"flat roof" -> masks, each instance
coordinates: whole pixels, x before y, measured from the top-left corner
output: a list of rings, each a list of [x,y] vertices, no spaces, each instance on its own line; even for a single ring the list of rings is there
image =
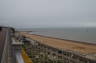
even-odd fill
[[[71,40],[67,41],[69,40],[64,40],[53,38],[40,35],[30,34],[26,32],[20,32],[21,34],[22,35],[31,39],[33,39],[39,41],[39,42],[52,47],[60,49],[67,50],[75,51],[80,53],[89,54],[96,54],[96,44],[94,45],[85,43],[81,42],[83,43],[79,43],[75,41],[69,41]]]

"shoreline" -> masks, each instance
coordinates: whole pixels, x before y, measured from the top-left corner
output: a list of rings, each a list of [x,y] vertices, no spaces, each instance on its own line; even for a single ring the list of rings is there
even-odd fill
[[[91,43],[87,42],[83,41],[85,42],[73,40],[67,39],[58,38],[54,37],[41,35],[37,34],[32,34],[28,33],[28,34],[33,35],[35,35],[43,37],[55,39],[67,41],[71,41],[72,42],[85,44],[92,45],[96,45],[95,43]]]
[[[64,40],[55,38],[51,37],[53,38],[44,36],[34,34],[30,34],[25,32],[21,32],[21,35],[31,39],[34,40],[35,40],[43,44],[53,47],[60,49],[69,50],[79,52],[85,54],[91,54],[95,53],[96,55],[96,45],[94,44],[84,43],[76,41],[66,40],[62,39]]]

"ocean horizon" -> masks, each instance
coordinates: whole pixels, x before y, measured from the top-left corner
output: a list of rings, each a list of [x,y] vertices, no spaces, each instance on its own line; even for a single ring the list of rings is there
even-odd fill
[[[96,44],[96,37],[95,39],[96,35],[95,32],[96,34],[96,28],[30,28],[28,29],[27,27],[26,29],[22,29],[24,32],[24,30],[29,31],[33,31],[29,33],[31,34],[35,34],[47,36],[57,38],[64,39],[77,41],[91,43]]]

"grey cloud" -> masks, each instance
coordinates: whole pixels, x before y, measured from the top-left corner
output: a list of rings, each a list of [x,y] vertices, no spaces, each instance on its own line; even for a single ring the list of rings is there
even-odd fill
[[[95,27],[96,21],[96,7],[95,9],[96,3],[95,5],[96,0],[0,0],[0,24],[3,25],[8,25],[16,27],[40,27],[38,26],[45,27],[49,26],[52,27],[69,27],[74,26],[74,25],[78,27],[81,26],[90,26],[90,27],[94,25],[95,28],[96,26]]]

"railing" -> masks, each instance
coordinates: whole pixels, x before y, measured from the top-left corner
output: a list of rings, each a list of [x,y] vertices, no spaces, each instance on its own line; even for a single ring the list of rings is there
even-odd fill
[[[22,50],[22,44],[24,43],[17,41],[19,42],[16,42],[17,40],[12,39],[12,43],[13,53],[12,51],[13,55],[13,62],[16,63],[34,63],[32,61],[27,54],[23,48]]]
[[[17,63],[25,63],[23,58],[21,52],[17,52],[16,55],[16,57]]]
[[[14,39],[12,37],[12,54],[13,60],[12,58],[13,61],[11,62],[18,63],[24,63],[24,61],[21,54],[22,44],[22,42],[18,42]]]

